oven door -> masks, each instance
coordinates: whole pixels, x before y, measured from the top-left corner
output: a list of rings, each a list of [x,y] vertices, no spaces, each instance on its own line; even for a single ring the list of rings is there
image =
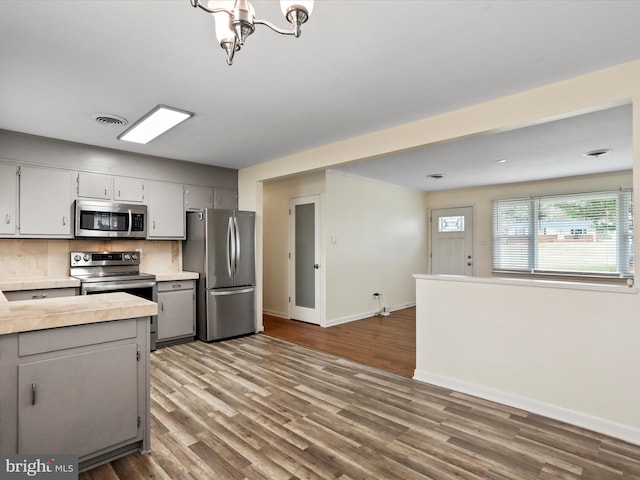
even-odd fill
[[[88,295],[121,292],[128,293],[152,301],[157,301],[156,281],[141,280],[142,281],[112,282],[82,282],[80,291],[81,295]],[[157,341],[157,316],[150,316],[150,350],[155,352]]]
[[[138,282],[131,282],[121,283],[105,282],[83,283],[81,287],[81,295],[105,293],[123,292],[154,301],[154,293],[153,293],[155,282],[143,281]]]

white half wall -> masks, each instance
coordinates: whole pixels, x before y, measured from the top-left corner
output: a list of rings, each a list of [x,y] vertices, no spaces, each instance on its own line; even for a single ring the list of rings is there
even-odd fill
[[[415,379],[463,392],[544,415],[640,444],[640,347],[640,306],[637,289],[624,286],[583,285],[561,282],[420,275],[416,280],[417,306],[417,351]]]

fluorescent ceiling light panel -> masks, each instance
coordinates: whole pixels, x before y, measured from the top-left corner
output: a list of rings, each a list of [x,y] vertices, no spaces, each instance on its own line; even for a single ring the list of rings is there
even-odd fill
[[[163,105],[158,105],[121,134],[117,138],[120,140],[138,143],[145,144],[187,119],[193,116],[193,113],[177,109]]]

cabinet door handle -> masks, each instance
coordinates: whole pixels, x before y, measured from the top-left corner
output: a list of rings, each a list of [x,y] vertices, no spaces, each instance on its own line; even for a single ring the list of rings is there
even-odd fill
[[[156,223],[154,219],[153,224],[153,228],[155,231],[156,227]]]
[[[32,294],[32,299],[42,299],[47,298],[47,294],[34,294],[33,296]]]
[[[32,383],[31,388],[31,404],[34,405],[36,404],[36,391],[37,387],[35,383]]]
[[[105,185],[104,191],[104,195],[107,196],[108,190],[106,186]]]
[[[176,289],[177,288],[181,288],[181,284],[174,284],[173,283],[172,288]]]
[[[9,224],[11,221],[11,215],[12,214],[8,213],[7,212],[5,220],[6,224]]]
[[[62,219],[62,225],[65,226],[66,226],[67,222],[66,216],[63,216]]]
[[[161,311],[164,311],[164,306],[163,302],[160,303],[161,309]]]

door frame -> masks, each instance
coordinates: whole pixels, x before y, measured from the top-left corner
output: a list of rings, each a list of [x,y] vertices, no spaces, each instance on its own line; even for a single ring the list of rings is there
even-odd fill
[[[464,205],[448,206],[433,208],[429,208],[429,245],[428,270],[431,275],[433,271],[433,219],[435,211],[448,210],[453,210],[467,208],[471,210],[472,229],[471,240],[471,253],[472,257],[471,276],[475,275],[476,271],[475,235],[475,206],[472,204],[468,204]]]
[[[323,248],[322,241],[322,215],[321,194],[308,195],[293,197],[289,197],[288,246],[288,315],[290,319],[295,318],[306,322],[324,326],[324,309],[325,305],[324,290],[325,269]],[[315,260],[319,267],[316,271],[315,280],[315,309],[308,309],[294,306],[295,298],[295,219],[294,210],[296,205],[304,204],[315,203]],[[296,318],[299,314],[293,315],[294,309],[303,309],[303,318]]]

